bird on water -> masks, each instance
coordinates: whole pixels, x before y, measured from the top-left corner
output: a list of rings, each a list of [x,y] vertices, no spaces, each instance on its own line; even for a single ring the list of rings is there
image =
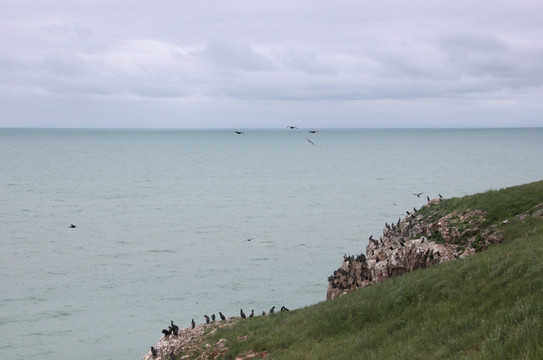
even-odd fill
[[[298,129],[298,127],[294,126],[287,126],[287,128],[292,129]]]
[[[244,319],[246,319],[246,316],[242,309],[240,309],[240,316]]]
[[[75,228],[77,227],[73,224],[70,224],[69,228]]]

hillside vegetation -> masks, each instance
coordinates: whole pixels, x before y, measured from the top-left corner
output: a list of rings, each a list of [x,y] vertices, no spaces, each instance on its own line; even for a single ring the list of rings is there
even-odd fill
[[[539,205],[543,203],[543,181],[440,202],[438,211],[444,215],[459,209],[480,209],[486,212],[487,226],[498,225],[503,228],[504,242],[471,256],[422,270],[417,270],[353,292],[335,299],[292,311],[239,321],[233,326],[218,328],[211,326],[201,342],[201,346],[194,356],[203,358],[236,359],[234,358],[312,359],[543,359],[543,219]],[[180,358],[187,354],[180,351],[175,354]]]

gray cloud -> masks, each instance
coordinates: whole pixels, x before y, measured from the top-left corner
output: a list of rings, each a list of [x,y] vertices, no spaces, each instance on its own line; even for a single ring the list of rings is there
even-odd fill
[[[453,122],[478,112],[496,118],[496,124],[502,126],[509,115],[512,127],[522,115],[529,126],[542,107],[540,95],[543,87],[543,5],[535,1],[452,2],[444,3],[424,0],[371,3],[350,1],[324,2],[284,1],[263,3],[239,1],[221,2],[158,1],[151,4],[123,1],[53,1],[46,4],[37,0],[3,1],[0,19],[0,107],[4,114],[0,126],[7,126],[15,122],[28,125],[51,126],[51,116],[18,110],[26,101],[47,108],[48,101],[60,110],[81,116],[70,104],[86,104],[103,118],[100,108],[113,109],[112,114],[130,114],[138,126],[146,125],[141,108],[136,112],[133,102],[138,101],[161,114],[165,121],[154,126],[172,126],[171,120],[180,112],[199,119],[194,125],[188,119],[177,126],[199,127],[204,113],[212,120],[214,111],[202,111],[206,107],[220,109],[225,123],[216,122],[219,128],[265,108],[268,115],[283,119],[288,113],[326,126],[325,116],[340,112],[343,125],[375,126],[374,122],[360,120],[360,114],[370,115],[386,126],[413,111],[413,119],[432,116],[435,104],[442,104],[441,119],[426,121],[408,120],[412,126],[440,126],[448,123],[445,118],[449,112]],[[263,115],[260,123],[246,123],[247,127],[270,125]],[[488,111],[489,104],[501,104],[501,113]],[[85,126],[94,126],[92,115],[86,115]],[[404,110],[392,114],[388,102]],[[339,126],[335,118],[329,126]]]

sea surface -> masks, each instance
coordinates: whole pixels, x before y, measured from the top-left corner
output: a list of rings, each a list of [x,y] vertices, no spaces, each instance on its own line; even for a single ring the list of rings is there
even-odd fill
[[[533,129],[437,130],[342,130],[322,129],[313,135],[305,130],[247,130],[239,136],[231,130],[134,130],[0,129],[0,353],[3,359],[139,359],[157,342],[172,320],[181,327],[188,327],[192,318],[199,324],[211,313],[238,316],[240,308],[260,314],[275,305],[296,309],[325,300],[328,276],[340,266],[344,254],[364,254],[369,235],[380,236],[385,223],[395,221],[408,210],[423,205],[428,197],[456,197],[536,181],[543,179],[543,128]]]

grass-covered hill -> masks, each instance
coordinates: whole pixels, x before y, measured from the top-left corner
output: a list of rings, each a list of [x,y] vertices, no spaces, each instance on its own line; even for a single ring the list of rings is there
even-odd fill
[[[498,225],[503,228],[504,241],[474,255],[422,270],[418,270],[357,290],[338,298],[293,311],[238,321],[232,326],[209,325],[206,335],[193,342],[192,350],[179,348],[175,353],[178,359],[191,354],[191,358],[243,359],[264,357],[279,359],[543,359],[543,208],[536,206],[543,203],[543,181],[520,186],[442,201],[437,211],[443,215],[459,209],[480,209],[486,213],[487,226]]]

